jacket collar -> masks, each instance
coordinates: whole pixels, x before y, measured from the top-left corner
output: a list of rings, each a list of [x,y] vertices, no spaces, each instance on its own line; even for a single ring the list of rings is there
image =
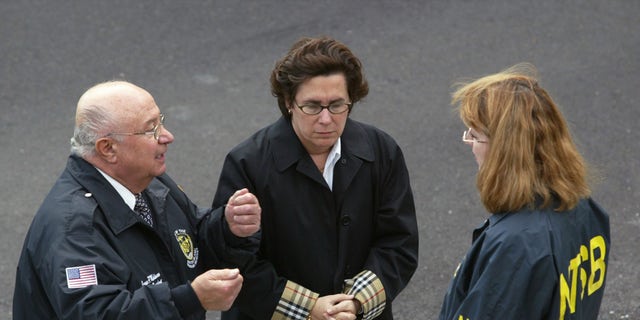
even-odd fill
[[[135,216],[135,214],[128,206],[112,185],[101,175],[95,167],[80,157],[75,155],[71,155],[68,160],[67,169],[71,175],[95,200],[98,206],[103,213],[108,224],[114,233],[118,234],[140,221]],[[155,178],[145,190],[150,201],[156,217],[161,217],[162,209],[164,206],[169,189]]]
[[[281,172],[285,170],[295,163],[299,162],[304,158],[310,157],[295,133],[289,120],[282,117],[272,125],[272,130],[267,134],[272,138],[273,144],[273,155],[277,170]],[[342,148],[342,157],[349,154],[364,161],[370,162],[374,160],[374,154],[373,150],[362,124],[354,120],[348,118],[341,138]]]

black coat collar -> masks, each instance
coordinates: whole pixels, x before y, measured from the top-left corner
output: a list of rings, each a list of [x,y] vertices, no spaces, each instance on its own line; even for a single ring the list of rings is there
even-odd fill
[[[270,132],[267,133],[272,139],[274,145],[272,149],[275,162],[277,169],[281,172],[285,170],[295,163],[300,162],[301,159],[309,157],[307,152],[298,138],[293,129],[290,120],[281,117],[272,127]],[[366,133],[361,123],[348,118],[341,138],[342,148],[342,154],[350,154],[365,161],[370,162],[374,160],[374,153],[371,145],[366,137]]]

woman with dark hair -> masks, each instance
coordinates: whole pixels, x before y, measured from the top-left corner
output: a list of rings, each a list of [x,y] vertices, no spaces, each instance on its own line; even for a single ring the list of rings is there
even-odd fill
[[[596,319],[603,295],[610,248],[609,218],[606,212],[591,199],[584,160],[577,150],[562,114],[547,92],[539,86],[534,67],[529,64],[518,64],[504,71],[462,85],[453,93],[453,103],[459,105],[460,118],[468,128],[463,134],[462,140],[471,147],[479,167],[477,185],[483,205],[492,214],[481,227],[474,231],[472,246],[456,271],[444,300],[439,319]]]
[[[276,65],[271,75],[272,94],[277,98],[282,117],[274,123],[260,130],[229,153],[222,169],[214,204],[223,205],[237,186],[246,187],[258,197],[262,208],[261,245],[258,254],[259,262],[247,268],[241,293],[230,311],[223,313],[223,319],[354,319],[359,316],[365,319],[392,319],[391,302],[407,284],[416,269],[418,260],[418,235],[415,210],[408,172],[401,149],[389,135],[374,127],[348,118],[355,105],[368,94],[368,86],[359,59],[343,44],[331,38],[305,38],[298,41]]]

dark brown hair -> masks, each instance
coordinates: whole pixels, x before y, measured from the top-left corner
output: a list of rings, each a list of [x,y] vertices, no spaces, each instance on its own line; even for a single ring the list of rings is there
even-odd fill
[[[290,118],[287,105],[295,96],[300,85],[307,80],[316,76],[327,75],[341,73],[345,76],[349,98],[354,105],[368,94],[369,87],[363,73],[363,69],[360,61],[346,45],[334,39],[327,37],[319,38],[303,38],[297,41],[283,58],[276,62],[270,78],[272,94],[277,98],[279,108],[284,117]]]

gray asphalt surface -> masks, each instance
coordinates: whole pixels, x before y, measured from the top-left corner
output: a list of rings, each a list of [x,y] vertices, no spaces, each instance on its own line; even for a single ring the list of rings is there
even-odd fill
[[[477,1],[171,1],[167,0],[65,1],[23,0],[0,3],[0,168],[2,175],[0,186],[0,319],[10,319],[16,264],[25,234],[32,217],[66,162],[77,99],[90,85],[110,79],[127,79],[149,90],[167,117],[166,125],[177,138],[168,150],[168,172],[182,185],[197,204],[210,206],[224,155],[234,145],[279,117],[275,99],[269,94],[268,77],[274,63],[301,36],[330,35],[348,44],[363,61],[372,93],[354,110],[353,117],[380,127],[394,136],[403,148],[412,177],[421,235],[420,265],[411,283],[393,304],[397,319],[435,319],[450,277],[470,243],[470,231],[486,217],[475,190],[476,165],[469,149],[459,141],[463,128],[449,104],[452,83],[464,77],[478,77],[526,60],[538,67],[543,84],[563,109],[583,154],[598,175],[593,196],[610,213],[613,238],[606,289],[600,319],[640,319],[640,147],[638,134],[640,115],[640,1],[628,0],[511,1],[503,0]],[[218,318],[213,311],[208,318]]]

